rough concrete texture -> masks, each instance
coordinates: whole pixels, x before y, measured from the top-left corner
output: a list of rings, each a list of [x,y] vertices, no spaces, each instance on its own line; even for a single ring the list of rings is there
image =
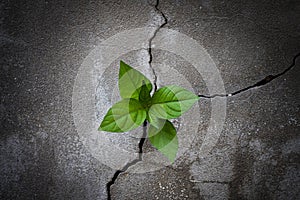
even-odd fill
[[[106,184],[114,177],[116,169],[112,169],[94,157],[82,143],[75,127],[72,114],[72,92],[78,70],[85,57],[98,45],[107,38],[121,31],[148,26],[157,28],[164,23],[163,15],[153,6],[158,2],[136,1],[4,1],[0,3],[0,141],[0,199],[108,199]],[[125,172],[119,174],[111,188],[111,199],[300,199],[300,137],[299,92],[300,58],[298,57],[293,68],[281,76],[262,86],[253,88],[229,97],[201,98],[197,106],[200,111],[198,132],[185,134],[197,134],[197,140],[190,145],[188,151],[182,152],[174,164],[157,170],[144,173],[131,173],[152,164],[151,158],[133,165]],[[157,8],[167,17],[167,24],[163,27],[183,33],[196,40],[209,54],[219,70],[228,94],[252,85],[270,75],[275,75],[285,70],[291,65],[296,54],[300,52],[300,1],[203,1],[166,1],[160,0]],[[156,71],[159,86],[177,82],[181,84],[181,79],[169,77],[163,66],[169,66],[185,78],[196,93],[210,96],[202,76],[188,62],[178,55],[152,47],[152,68]],[[225,123],[218,141],[206,155],[200,153],[211,115],[212,102],[221,98],[226,98],[227,102]],[[132,52],[122,58],[133,65],[144,66],[146,75],[152,76],[148,63],[148,49]],[[137,151],[139,139],[123,135],[114,137],[114,141],[122,148]],[[188,127],[194,121],[188,121],[183,117],[177,121],[180,127]],[[146,140],[144,152],[155,151]],[[111,69],[108,74],[113,82],[117,73]]]

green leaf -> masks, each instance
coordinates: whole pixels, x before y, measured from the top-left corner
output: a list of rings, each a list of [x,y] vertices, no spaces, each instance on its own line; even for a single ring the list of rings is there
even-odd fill
[[[100,126],[98,130],[106,131],[111,132],[124,132],[135,129],[136,128],[142,124],[146,118],[146,111],[142,106],[140,102],[134,99],[123,99],[115,104],[109,109]]]
[[[157,128],[153,126],[150,124],[150,126],[148,130],[148,134],[150,143],[156,148],[164,155],[173,163],[175,160],[176,155],[178,150],[178,140],[176,132],[176,130],[170,121],[166,120],[162,120],[161,119],[162,123],[159,123],[163,126],[161,128]]]
[[[150,121],[151,123],[152,118],[156,117],[164,119],[169,119],[176,118],[180,116],[185,112],[189,110],[192,106],[199,98],[198,96],[187,90],[178,86],[172,85],[171,86],[167,86],[159,89],[159,90],[155,92],[152,98],[152,105],[149,110],[149,115]]]
[[[150,92],[151,92],[148,87],[144,84],[143,84],[141,88],[139,96],[139,100],[144,107],[148,109],[149,109],[149,108],[151,105],[151,97]],[[144,81],[142,82],[144,83]]]
[[[127,64],[122,61],[120,61],[119,80],[119,82],[118,82],[120,94],[123,99],[127,98],[131,98],[139,100],[139,95],[144,81],[146,86],[151,93],[152,87],[152,85],[148,78],[146,78],[143,74],[136,70],[131,67]]]
[[[161,126],[161,122],[162,120],[154,115],[153,116],[153,112],[150,113],[149,111],[147,114],[147,119],[150,123],[151,125],[159,129]]]

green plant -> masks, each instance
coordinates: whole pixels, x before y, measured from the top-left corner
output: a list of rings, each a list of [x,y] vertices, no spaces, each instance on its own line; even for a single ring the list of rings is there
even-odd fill
[[[151,123],[148,129],[148,136],[150,143],[169,159],[172,162],[174,162],[178,148],[178,140],[176,130],[173,125],[169,120],[181,116],[184,112],[188,111],[199,98],[199,97],[187,90],[178,86],[172,85],[163,87],[154,92],[153,96],[151,98],[151,92],[153,88],[152,84],[145,76],[122,61],[120,61],[119,79],[118,84],[120,93],[122,100],[113,105],[108,111],[103,120],[98,130],[113,132],[124,132],[132,130],[140,126],[146,120]]]

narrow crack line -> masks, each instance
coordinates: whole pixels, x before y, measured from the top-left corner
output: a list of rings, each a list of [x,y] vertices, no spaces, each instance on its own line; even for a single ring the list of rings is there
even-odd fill
[[[106,184],[107,192],[107,199],[110,200],[111,200],[111,186],[114,185],[118,177],[121,173],[126,172],[129,168],[129,167],[133,166],[137,163],[141,161],[142,161],[143,147],[147,134],[147,123],[148,122],[144,121],[143,126],[143,134],[138,145],[139,149],[139,154],[138,158],[137,158],[132,161],[128,163],[121,169],[116,171],[113,176],[111,180]]]
[[[154,6],[155,10],[160,13],[164,20],[164,23],[163,23],[155,30],[153,35],[149,40],[148,55],[149,53],[149,62],[148,62],[154,76],[154,83],[153,81],[154,87],[154,91],[158,90],[157,89],[157,75],[153,67],[152,66],[153,55],[152,54],[152,42],[153,40],[156,36],[160,29],[164,27],[168,22],[168,20],[164,13],[158,8],[159,4],[159,0],[157,0],[155,5]]]
[[[140,140],[139,145],[139,161],[142,161],[143,147],[145,141],[147,137],[147,121],[144,121],[143,128],[143,134]]]
[[[138,145],[139,149],[139,154],[138,158],[137,158],[132,161],[128,163],[121,169],[116,171],[113,176],[111,180],[106,184],[107,192],[107,200],[111,200],[111,186],[114,185],[117,179],[121,173],[123,173],[128,170],[129,167],[133,166],[137,163],[141,161],[142,161],[143,147],[144,144],[147,136],[147,123],[146,120],[143,124],[143,134]],[[154,76],[154,91],[158,90],[157,89],[157,75],[153,67],[152,66],[153,55],[152,54],[152,42],[153,40],[156,36],[159,30],[165,26],[168,22],[167,18],[166,17],[162,11],[158,8],[159,4],[159,0],[157,0],[155,5],[154,6],[155,10],[161,14],[164,19],[164,23],[161,24],[154,32],[153,36],[149,39],[149,43],[148,44],[149,46],[147,50],[148,50],[149,58],[149,62],[148,62]]]
[[[263,79],[252,85],[242,89],[236,91],[232,93],[224,94],[205,95],[203,95],[199,94],[198,96],[203,98],[207,98],[224,97],[233,96],[247,91],[251,89],[259,87],[265,85],[270,82],[277,78],[282,76],[295,67],[297,58],[300,57],[300,53],[299,53],[294,56],[294,57],[291,65],[283,71],[277,74],[273,75],[269,75],[267,76]]]

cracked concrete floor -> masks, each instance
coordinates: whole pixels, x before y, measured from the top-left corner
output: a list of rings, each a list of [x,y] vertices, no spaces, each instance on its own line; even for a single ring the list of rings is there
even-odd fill
[[[300,199],[300,154],[299,94],[300,58],[294,58],[300,51],[300,4],[297,0],[283,1],[185,1],[181,0],[152,2],[144,1],[29,1],[5,0],[0,2],[0,43],[1,47],[0,68],[0,169],[0,199],[108,199],[106,185],[117,171],[105,165],[86,148],[77,132],[73,119],[72,106],[72,93],[78,71],[84,59],[97,46],[110,37],[122,31],[143,27],[151,27],[157,29],[157,38],[153,38],[153,43],[165,33],[158,28],[165,23],[162,14],[168,19],[163,28],[175,30],[194,39],[207,51],[221,74],[226,92],[230,94],[259,82],[269,75],[275,75],[281,73],[295,62],[294,67],[283,75],[262,86],[250,89],[230,97],[201,98],[197,108],[200,114],[197,119],[200,124],[196,133],[198,139],[189,146],[187,151],[182,152],[174,164],[157,170],[143,173],[132,173],[152,165],[151,158],[144,156],[144,161],[137,163],[118,176],[110,191],[111,199],[196,199]],[[201,75],[194,69],[189,61],[173,53],[167,51],[151,48],[151,64],[158,77],[158,86],[182,81],[169,75],[172,71],[164,70],[164,66],[169,66],[185,78],[189,86],[195,93],[208,96],[215,94],[210,94]],[[201,150],[211,114],[212,102],[221,98],[227,98],[226,117],[223,129],[217,142],[205,156]],[[149,77],[153,79],[149,63],[149,49],[145,49],[134,51],[121,57],[134,65],[139,65]],[[114,136],[121,148],[138,151],[139,138],[123,136]],[[183,128],[191,126],[191,122],[183,118],[178,121]],[[147,140],[143,147],[144,154],[153,150]],[[146,38],[145,44],[148,45],[153,33]],[[115,65],[110,68],[110,74],[114,74]]]

